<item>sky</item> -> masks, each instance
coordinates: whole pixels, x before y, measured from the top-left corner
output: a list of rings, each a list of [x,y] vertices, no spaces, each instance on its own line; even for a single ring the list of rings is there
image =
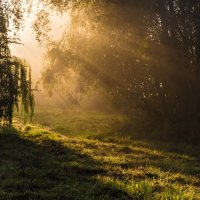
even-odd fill
[[[40,46],[36,40],[35,34],[32,28],[33,23],[36,18],[36,14],[34,12],[32,13],[27,16],[22,29],[21,29],[19,33],[19,37],[21,41],[22,44],[11,44],[10,47],[12,55],[22,58],[25,58],[30,64],[32,68],[32,72],[33,80],[37,81],[37,80],[40,76],[40,75],[42,68],[43,63],[43,59],[45,52],[45,48]],[[69,17],[68,15],[58,16],[56,14],[52,14],[52,16],[50,16],[52,21],[51,26],[52,31],[49,33],[50,37],[54,40],[58,40],[61,39],[62,34],[66,27],[67,23],[69,23]]]

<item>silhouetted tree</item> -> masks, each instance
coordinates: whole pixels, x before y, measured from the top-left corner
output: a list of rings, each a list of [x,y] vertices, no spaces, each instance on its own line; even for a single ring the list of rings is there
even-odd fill
[[[19,11],[10,12],[13,10],[9,10],[9,5],[4,1],[0,1],[0,122],[4,125],[11,124],[12,122],[14,107],[18,108],[20,104],[23,109],[25,115],[28,113],[33,114],[34,102],[33,95],[31,91],[31,70],[29,65],[26,61],[12,56],[9,47],[9,43],[16,41],[10,38],[8,34],[10,29],[8,28],[11,17],[12,19],[12,14],[17,15],[13,27],[18,28],[19,25],[17,19],[18,14],[19,16]]]

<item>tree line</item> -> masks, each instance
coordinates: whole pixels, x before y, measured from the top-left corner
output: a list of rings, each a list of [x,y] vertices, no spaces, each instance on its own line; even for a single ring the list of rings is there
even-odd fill
[[[54,85],[60,81],[60,77],[70,79],[70,71],[76,71],[79,82],[76,90],[85,93],[91,88],[103,88],[117,109],[131,118],[137,114],[139,117],[141,113],[146,113],[149,117],[154,125],[167,137],[199,138],[200,124],[200,27],[200,2],[196,0],[156,0],[152,1],[142,0],[127,0],[123,1],[115,0],[98,0],[94,1],[84,1],[74,8],[69,11],[71,15],[71,23],[61,41],[49,45],[49,49],[45,67],[43,74],[43,82],[48,87]],[[63,11],[69,6],[61,3],[57,4],[53,1],[48,0],[48,3]]]
[[[167,137],[199,138],[200,124],[200,39],[200,2],[196,0],[126,0],[122,1],[118,0],[101,0],[69,1],[40,0],[45,5],[39,15],[39,19],[34,26],[39,36],[45,36],[45,31],[48,31],[48,24],[47,15],[53,10],[61,13],[66,12],[70,13],[71,21],[62,38],[59,42],[52,41],[48,43],[48,50],[45,64],[43,72],[43,82],[46,88],[51,88],[72,78],[76,80],[76,90],[75,94],[85,94],[92,89],[100,89],[104,90],[107,96],[118,111],[128,116],[134,124],[135,116],[139,116],[147,115],[153,126],[157,128]],[[20,19],[20,3],[18,6],[18,16]],[[26,87],[30,85],[30,81],[27,82],[28,75],[26,81]],[[5,18],[5,14],[1,14]]]

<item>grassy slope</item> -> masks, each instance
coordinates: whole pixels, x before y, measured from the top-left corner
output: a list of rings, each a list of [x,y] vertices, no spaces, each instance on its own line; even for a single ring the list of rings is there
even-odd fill
[[[97,200],[104,199],[139,199],[170,199],[178,200],[191,199],[200,199],[200,168],[199,147],[186,146],[161,143],[153,144],[149,142],[137,141],[131,141],[127,138],[105,137],[95,137],[88,139],[78,137],[58,135],[37,126],[28,126],[24,129],[18,125],[21,130],[17,134],[15,130],[0,134],[0,198],[5,200],[14,199],[24,200],[33,199],[73,199],[88,200],[93,199]]]
[[[125,119],[119,115],[99,113],[90,111],[81,111],[77,109],[60,109],[56,107],[36,107],[36,109],[34,117],[34,122],[35,124],[39,124],[49,128],[49,130],[54,131],[61,133],[65,135],[73,135],[89,136],[99,134],[104,134],[109,132],[114,132],[118,129],[124,124]]]

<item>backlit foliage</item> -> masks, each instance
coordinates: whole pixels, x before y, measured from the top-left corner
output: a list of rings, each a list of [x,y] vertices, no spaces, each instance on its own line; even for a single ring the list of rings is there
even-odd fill
[[[199,24],[200,14],[200,6],[199,1],[173,0],[164,0],[148,1],[130,0],[122,1],[115,0],[111,1],[82,1],[79,6],[69,11],[71,15],[71,23],[70,27],[60,42],[49,47],[48,56],[43,75],[44,84],[50,88],[58,81],[70,78],[64,73],[72,69],[78,73],[80,78],[79,81],[81,87],[87,86],[84,91],[88,91],[92,84],[97,90],[99,87],[104,88],[117,110],[121,111],[131,117],[139,113],[148,113],[149,117],[154,120],[154,127],[159,126],[165,134],[172,133],[172,135],[186,134],[190,132],[192,137],[199,137],[200,96],[199,95],[200,76],[199,71],[200,64],[199,57],[200,42],[199,38],[200,28]],[[68,5],[60,3],[56,8],[60,8],[61,12],[68,9]],[[48,4],[54,5],[53,1],[48,1]]]
[[[31,70],[29,65],[26,61],[12,56],[9,47],[9,43],[17,41],[14,37],[14,39],[9,37],[9,23],[12,19],[12,14],[10,10],[6,7],[10,5],[5,3],[8,3],[0,1],[0,122],[4,125],[11,124],[12,122],[14,107],[18,109],[20,104],[25,117],[27,113],[33,114],[34,101],[33,96],[31,89]],[[15,19],[13,17],[15,27],[15,31],[19,26],[20,22],[16,19],[21,19],[20,11],[14,11],[17,13],[14,13]],[[16,2],[16,9],[17,7],[17,1]]]

